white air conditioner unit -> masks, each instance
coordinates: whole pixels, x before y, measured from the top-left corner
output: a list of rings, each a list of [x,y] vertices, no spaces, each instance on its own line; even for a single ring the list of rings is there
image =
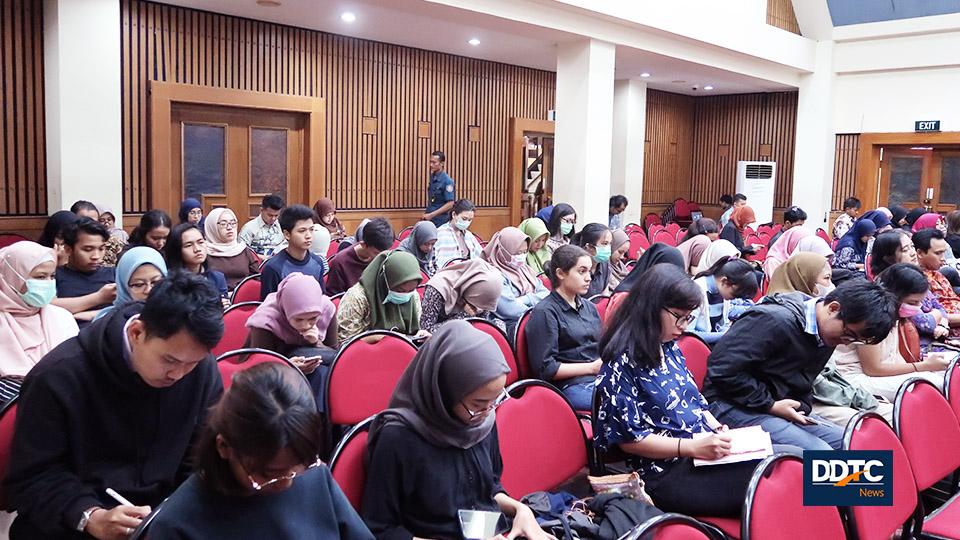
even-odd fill
[[[754,210],[758,223],[767,223],[773,221],[773,210],[776,175],[776,162],[768,161],[737,161],[736,192],[744,194],[747,198],[747,204]]]

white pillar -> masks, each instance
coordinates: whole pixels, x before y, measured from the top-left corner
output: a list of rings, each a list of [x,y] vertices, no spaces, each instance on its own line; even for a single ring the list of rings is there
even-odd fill
[[[553,201],[569,203],[577,210],[579,227],[590,222],[607,223],[610,189],[615,45],[595,40],[584,40],[558,45],[556,105],[557,112],[554,186]]]
[[[120,6],[116,0],[44,0],[44,64],[47,162],[47,192],[49,213],[67,208],[78,199],[110,205],[117,214],[122,212],[122,182]]]
[[[620,221],[625,225],[632,222],[642,223],[642,213],[641,209],[643,188],[644,153],[647,84],[641,80],[617,80],[614,85],[612,162],[611,173],[611,195],[622,194],[627,197],[629,204]]]
[[[804,209],[809,217],[805,225],[810,229],[823,228],[829,230],[827,226],[833,187],[835,136],[833,122],[834,76],[832,66],[833,41],[822,41],[817,44],[815,72],[801,76],[798,100],[792,203]]]

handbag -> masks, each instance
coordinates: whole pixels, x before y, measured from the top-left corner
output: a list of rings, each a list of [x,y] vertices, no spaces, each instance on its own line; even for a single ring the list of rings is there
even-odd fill
[[[902,357],[909,363],[921,362],[922,358],[919,333],[915,325],[909,319],[901,319],[898,325],[898,341],[899,351]]]
[[[646,492],[644,487],[644,483],[637,472],[633,471],[632,473],[598,476],[588,476],[588,480],[594,492],[598,495],[608,493],[618,493],[626,497],[639,500],[651,505],[653,505],[653,501]]]

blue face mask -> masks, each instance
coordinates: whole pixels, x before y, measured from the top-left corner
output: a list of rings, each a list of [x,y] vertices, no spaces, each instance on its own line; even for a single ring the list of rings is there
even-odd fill
[[[387,295],[383,302],[384,304],[389,303],[400,305],[408,303],[412,298],[415,293],[415,291],[408,292],[406,293],[389,290]]]
[[[41,308],[49,304],[53,300],[56,295],[56,280],[25,279],[27,291],[19,296],[28,305],[35,308]]]
[[[596,246],[596,255],[593,256],[593,258],[596,262],[601,263],[607,262],[610,258],[611,254],[611,246]]]

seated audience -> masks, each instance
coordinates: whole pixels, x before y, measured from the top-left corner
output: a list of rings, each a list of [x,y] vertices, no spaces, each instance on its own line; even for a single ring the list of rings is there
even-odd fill
[[[927,212],[924,206],[923,207],[915,208],[909,211],[904,219],[904,223],[902,227],[906,232],[912,232],[913,226],[918,219]]]
[[[946,236],[946,240],[950,246],[953,253],[954,257],[960,259],[960,210],[955,210],[948,213],[946,217],[946,223],[947,227]]]
[[[638,259],[632,270],[621,282],[615,290],[615,293],[628,293],[636,284],[642,275],[656,264],[665,263],[673,264],[679,268],[684,269],[684,260],[682,255],[678,249],[662,243],[654,243]]]
[[[493,315],[502,292],[503,278],[500,272],[484,261],[478,258],[449,265],[436,273],[426,284],[422,301],[422,311],[420,319],[420,326],[422,330],[433,333],[446,321],[467,318],[481,318],[491,320],[506,332],[506,326]]]
[[[129,236],[122,227],[122,221],[118,225],[116,215],[110,208],[105,205],[97,205],[96,208],[99,214],[98,221],[107,229],[110,234],[111,238],[115,238],[122,244],[127,244]]]
[[[877,229],[875,224],[872,220],[860,218],[853,226],[839,241],[836,247],[834,259],[831,266],[858,272],[864,272],[868,245],[871,241]]]
[[[550,260],[550,250],[545,246],[550,235],[545,222],[536,217],[526,219],[520,223],[519,229],[531,239],[526,259],[526,263],[533,273],[536,275],[544,274],[546,262]]]
[[[68,256],[64,247],[64,231],[68,228],[76,223],[80,218],[72,212],[68,211],[58,211],[49,217],[37,241],[40,245],[54,249],[57,259],[57,267],[67,264]]]
[[[232,291],[240,281],[246,277],[259,272],[260,261],[257,255],[243,243],[238,242],[237,231],[237,218],[233,211],[226,207],[215,208],[210,212],[205,221],[205,237],[208,254],[207,267],[223,274],[226,280],[228,289]]]
[[[141,218],[138,226],[134,229],[129,238],[127,249],[138,246],[145,246],[150,247],[158,251],[162,251],[172,227],[172,221],[169,215],[165,212],[161,210],[150,210],[144,214]],[[123,253],[120,256],[122,259]]]
[[[708,269],[718,262],[721,258],[740,258],[741,254],[739,249],[727,240],[720,239],[711,243],[700,258],[699,264],[695,269],[694,275],[704,271]]]
[[[509,335],[524,312],[546,297],[549,292],[540,279],[533,275],[525,261],[530,239],[516,227],[506,227],[494,235],[481,254],[481,258],[492,266],[502,274],[502,291],[496,307],[495,317],[503,321]]]
[[[345,292],[358,282],[368,266],[380,253],[390,249],[394,240],[394,234],[391,224],[386,218],[378,217],[361,224],[358,229],[356,242],[343,249],[330,259],[329,264],[330,268],[326,283],[326,290],[329,295],[335,295]]]
[[[280,282],[287,276],[295,272],[314,278],[320,286],[322,295],[324,276],[327,270],[326,264],[320,256],[310,251],[313,238],[313,211],[304,205],[294,204],[283,209],[276,223],[282,231],[283,240],[282,249],[270,258],[261,269],[261,301],[276,290]]]
[[[858,221],[863,220],[870,220],[875,224],[877,233],[885,232],[892,229],[891,217],[893,213],[884,207],[880,207],[875,210],[869,211],[861,216]]]
[[[420,329],[421,305],[416,288],[420,285],[422,278],[416,258],[406,252],[393,250],[379,253],[364,270],[358,282],[349,289],[343,297],[337,309],[338,341],[344,343],[354,336],[370,330],[388,330],[411,336],[430,335]],[[380,338],[371,338],[369,342],[376,343]]]
[[[331,240],[329,231],[314,220],[314,224],[312,227],[313,240],[309,249],[310,252],[319,256],[323,260],[325,265],[329,268],[327,261],[327,255],[330,250]]]
[[[798,227],[802,228],[802,227],[807,219],[807,213],[797,206],[792,206],[784,212],[784,222],[780,230],[772,237],[768,243],[768,248],[770,248],[788,231]],[[813,235],[812,231],[809,235]]]
[[[912,240],[920,267],[926,276],[930,286],[930,292],[935,298],[947,316],[948,323],[951,329],[951,336],[957,337],[960,333],[960,298],[951,286],[949,281],[940,271],[944,264],[944,254],[949,247],[942,232],[934,228],[921,230],[913,235]]]
[[[70,311],[78,321],[85,323],[93,320],[99,310],[111,304],[116,297],[115,268],[102,266],[106,242],[110,237],[103,226],[89,218],[82,218],[64,231],[64,248],[68,258],[68,263],[56,271],[57,297],[53,303]]]
[[[526,327],[527,338],[527,351],[531,368],[537,377],[554,385],[566,396],[576,411],[591,411],[596,374],[600,371],[599,331],[601,323],[597,307],[584,296],[591,282],[592,256],[583,249],[573,245],[566,245],[555,250],[548,265],[548,273],[553,289],[545,299],[534,307]]]
[[[802,252],[809,252],[818,254],[826,258],[827,260],[832,262],[834,256],[834,252],[828,243],[823,239],[816,235],[812,235],[801,239],[798,243],[794,254]]]
[[[345,228],[336,216],[336,207],[331,199],[324,197],[315,202],[313,209],[319,221],[317,222],[328,231],[331,242],[340,242],[345,236]]]
[[[622,195],[615,195],[610,197],[609,203],[608,226],[611,231],[621,229],[623,230],[622,215],[628,205],[628,199]]]
[[[137,246],[128,251],[118,265],[115,272],[116,296],[112,306],[101,309],[96,316],[95,320],[103,317],[115,309],[131,302],[140,302],[145,301],[149,294],[167,274],[167,266],[162,256],[157,250],[144,246]]]
[[[898,206],[891,206],[889,209],[891,213],[891,224],[894,229],[900,229],[904,225],[906,216],[908,211],[904,207]]]
[[[239,234],[239,241],[246,245],[262,258],[269,258],[284,248],[286,244],[285,236],[278,219],[285,205],[284,201],[279,195],[267,195],[262,198],[260,213],[257,217],[243,225]],[[312,218],[313,214],[310,210],[311,228],[313,222]]]
[[[436,263],[436,256],[434,247],[437,242],[437,227],[430,221],[421,221],[416,224],[407,238],[402,241],[398,247],[399,250],[405,251],[413,255],[417,258],[421,271],[428,276],[433,276],[438,270]]]
[[[733,244],[740,252],[743,255],[751,255],[764,246],[758,244],[754,245],[745,245],[744,240],[747,234],[747,226],[756,221],[755,213],[751,207],[745,205],[736,208],[731,214],[729,222],[723,228],[720,234],[720,239],[726,240]]]
[[[83,200],[78,200],[70,207],[70,211],[81,218],[89,218],[95,221],[99,221],[100,213],[96,205],[89,201]]]
[[[50,304],[56,293],[55,275],[57,271],[56,256],[52,249],[29,241],[22,241],[0,249],[0,377],[25,376],[43,356],[62,342],[76,335],[78,328],[72,314],[63,308]]]
[[[369,539],[373,538],[318,456],[324,452],[322,421],[306,383],[291,369],[278,363],[266,363],[237,373],[229,390],[211,410],[194,451],[195,473],[170,496],[150,526],[150,540],[205,540],[211,538],[284,538]]]
[[[744,260],[736,258],[726,258],[719,261],[710,268],[698,274],[694,280],[702,292],[702,301],[699,307],[692,312],[695,317],[692,331],[709,344],[716,343],[726,333],[733,321],[741,315],[744,310],[740,307],[734,307],[731,301],[735,299],[750,300],[756,295],[758,286],[753,266]]]
[[[699,265],[704,253],[712,245],[712,240],[706,235],[698,234],[679,244],[677,247],[683,257],[685,270],[689,275],[695,275],[696,269]]]
[[[197,226],[199,230],[204,231],[204,223],[203,208],[200,202],[194,198],[188,198],[182,201],[178,214],[179,223],[189,223]]]
[[[843,428],[812,413],[813,384],[837,346],[856,342],[878,343],[887,336],[894,324],[896,312],[896,300],[878,285],[861,280],[853,280],[843,284],[824,298],[811,298],[797,293],[769,296],[761,303],[746,311],[712,350],[703,394],[711,401],[710,410],[717,419],[733,427],[758,425],[771,434],[772,442],[797,446],[805,450],[841,449]]]
[[[610,267],[610,275],[609,275],[606,288],[602,294],[606,296],[612,295],[617,287],[629,272],[627,256],[631,247],[629,236],[622,229],[612,230],[611,254],[609,263]]]
[[[19,401],[18,417],[30,420],[17,423],[4,488],[9,506],[18,512],[11,530],[11,538],[77,539],[82,533],[98,539],[127,538],[145,517],[182,483],[188,449],[204,422],[208,410],[222,393],[221,378],[210,351],[222,338],[223,322],[219,296],[201,277],[175,272],[157,286],[145,303],[131,303],[113,311],[46,355],[25,378]],[[137,506],[120,505],[104,492],[109,486]]]
[[[780,293],[800,292],[809,297],[823,297],[834,289],[831,279],[832,275],[832,269],[827,259],[815,253],[802,252],[795,254],[775,271],[768,287],[766,295],[771,296]]]
[[[584,249],[591,255],[593,263],[591,273],[592,278],[587,291],[587,298],[604,293],[607,289],[611,271],[609,262],[612,251],[612,233],[606,225],[595,223],[590,223],[574,236],[571,243]]]
[[[166,262],[170,271],[183,270],[204,276],[211,285],[217,290],[224,302],[224,308],[229,307],[227,282],[224,276],[221,272],[207,268],[207,260],[208,254],[205,240],[198,226],[188,222],[178,224],[172,229],[164,249]]]
[[[353,236],[345,236],[340,242],[337,248],[337,253],[345,250],[349,247],[359,242],[362,237],[363,227],[372,220],[369,218],[365,218],[360,221]]]
[[[474,235],[468,230],[475,216],[475,206],[470,200],[460,199],[454,203],[451,213],[451,219],[437,228],[437,241],[434,248],[435,252],[437,268],[441,269],[453,260],[479,258],[482,247]]]
[[[541,530],[532,511],[526,506],[507,495],[500,482],[503,465],[500,455],[494,411],[506,398],[504,384],[510,369],[493,338],[463,321],[450,321],[422,346],[396,386],[388,409],[378,415],[371,427],[368,442],[369,463],[360,514],[376,538],[462,538],[458,511],[464,509],[499,511],[512,519],[511,531],[505,537],[541,540],[552,538]]]
[[[815,235],[809,229],[801,226],[791,228],[784,233],[781,237],[782,241],[775,243],[771,241],[769,250],[763,264],[763,268],[766,279],[771,279],[776,269],[794,254],[798,249],[799,243],[802,239]]]
[[[699,235],[705,235],[711,242],[718,240],[720,230],[715,220],[708,218],[700,218],[692,223],[684,235],[679,242],[681,244],[690,240]]]
[[[549,220],[546,222],[550,236],[547,241],[547,248],[551,254],[554,250],[563,245],[569,244],[576,232],[575,227],[577,216],[575,209],[568,204],[562,203],[553,206],[551,211]]]
[[[843,213],[838,216],[834,223],[832,230],[832,238],[839,239],[843,237],[852,227],[861,209],[861,201],[854,197],[848,197],[843,204]]]
[[[605,450],[617,447],[628,455],[627,465],[641,475],[647,491],[661,510],[701,516],[740,516],[746,491],[757,461],[751,461],[705,467],[694,467],[693,459],[715,460],[730,454],[731,438],[723,433],[726,429],[708,412],[706,399],[701,395],[675,341],[693,319],[692,311],[702,302],[700,290],[681,269],[671,264],[656,264],[641,276],[627,296],[622,309],[617,310],[601,338],[602,364],[596,382],[599,406],[594,422],[594,444]],[[695,439],[694,434],[717,432]]]

